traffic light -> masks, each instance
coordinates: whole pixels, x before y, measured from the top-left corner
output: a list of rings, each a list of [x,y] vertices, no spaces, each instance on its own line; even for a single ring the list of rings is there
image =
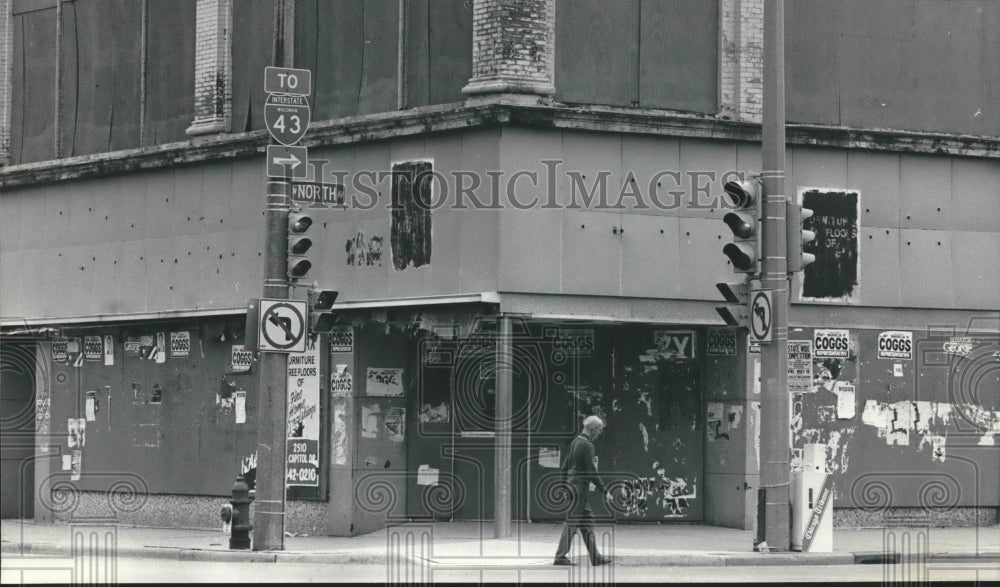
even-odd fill
[[[723,251],[733,265],[735,272],[742,273],[755,274],[759,272],[758,243],[760,208],[760,201],[756,182],[749,180],[728,181],[724,186],[724,191],[736,209],[726,214],[723,219],[734,235],[734,240],[724,246]]]
[[[745,282],[740,284],[720,283],[716,283],[716,287],[726,300],[732,306],[719,306],[715,308],[726,324],[731,327],[744,328],[749,328],[749,313],[748,309],[749,299],[749,285]]]
[[[812,242],[816,237],[815,232],[804,228],[803,224],[805,220],[813,216],[814,211],[799,204],[789,202],[787,206],[786,240],[787,244],[787,272],[791,274],[802,270],[815,260],[815,256],[804,251],[806,244]]]
[[[305,256],[313,244],[311,239],[305,234],[313,223],[312,217],[302,212],[290,212],[288,216],[288,252],[287,271],[289,280],[296,280],[304,277],[312,267],[312,262]]]
[[[337,319],[334,313],[330,311],[338,296],[338,292],[333,290],[312,290],[308,292],[309,318],[309,331],[315,333],[330,332],[335,324]]]

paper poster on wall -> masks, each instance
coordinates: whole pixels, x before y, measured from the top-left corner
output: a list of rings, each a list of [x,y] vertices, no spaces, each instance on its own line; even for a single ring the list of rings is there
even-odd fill
[[[75,366],[81,366],[83,360],[82,341],[78,338],[71,338],[66,341],[67,354],[66,363]]]
[[[61,454],[62,471],[68,471],[72,470],[72,454]]]
[[[789,393],[809,393],[814,391],[813,382],[812,342],[808,340],[788,340],[787,345],[787,385]]]
[[[114,366],[114,361],[115,350],[114,341],[114,337],[110,335],[106,335],[104,338],[103,348],[104,366]]]
[[[166,333],[162,332],[158,332],[156,335],[156,346],[154,356],[155,362],[161,364],[166,362],[167,356],[167,348]]]
[[[250,371],[253,361],[253,352],[245,348],[245,345],[237,345],[233,344],[231,348],[230,370],[237,373]]]
[[[71,481],[78,481],[81,479],[82,471],[82,451],[78,449],[72,451],[71,458]]]
[[[761,361],[760,357],[755,357],[753,366],[752,389],[753,394],[758,395],[761,393]]]
[[[320,433],[320,360],[319,345],[314,342],[308,345],[305,353],[292,353],[288,355],[287,364],[287,438],[304,438],[318,441]]]
[[[246,423],[246,391],[237,391],[233,393],[233,399],[235,406],[235,424],[242,424]]]
[[[90,361],[100,361],[103,357],[103,340],[102,336],[99,335],[95,336],[84,336],[84,359]]]
[[[381,422],[382,413],[381,408],[378,404],[367,404],[362,406],[362,438],[378,438],[378,434]]]
[[[349,326],[335,326],[330,334],[330,347],[331,353],[350,353],[354,352],[354,346],[353,327]]]
[[[384,418],[384,424],[388,434],[389,439],[396,442],[402,442],[405,437],[405,408],[399,407],[394,407],[389,409]]]
[[[707,336],[707,356],[736,356],[737,342],[736,343],[737,330],[728,328],[709,328]]]
[[[903,377],[904,375],[903,365],[899,363],[893,364],[893,373],[894,377]]]
[[[737,429],[742,419],[743,410],[743,406],[733,404],[729,406],[728,420],[730,429]]]
[[[86,421],[96,421],[96,415],[98,407],[97,390],[89,390],[86,392],[85,409],[85,417]]]
[[[837,394],[837,419],[854,419],[856,410],[855,399],[855,386],[841,382],[837,382],[834,387],[833,391]]]
[[[430,468],[429,465],[423,464],[418,467],[417,485],[428,486],[434,486],[439,484],[439,469]]]
[[[436,405],[429,403],[422,404],[418,418],[420,423],[446,423],[450,422],[449,407],[447,403],[443,402]]]
[[[137,358],[140,356],[141,344],[141,338],[137,336],[126,336],[123,343],[123,355],[127,358]]]
[[[378,368],[370,367],[367,369],[366,386],[366,394],[369,396],[403,396],[403,369],[397,368]]]
[[[346,408],[344,402],[338,402],[334,404],[333,413],[333,429],[332,434],[333,464],[339,465],[343,465],[347,464],[347,437],[346,414]]]
[[[86,419],[81,419],[71,418],[67,420],[68,430],[68,435],[67,442],[69,448],[82,448],[85,446],[86,436]]]
[[[540,467],[558,469],[560,468],[561,450],[559,447],[552,448],[546,447],[540,447],[539,449],[538,462]]]
[[[66,364],[68,358],[68,340],[57,340],[52,342],[52,358],[53,362]]]
[[[912,360],[913,340],[913,333],[908,331],[885,331],[879,333],[877,348],[877,359],[904,360]]]
[[[171,358],[186,358],[190,356],[191,344],[191,337],[189,331],[170,332],[170,354]]]
[[[353,378],[351,373],[346,370],[347,365],[343,364],[338,364],[333,372],[331,376],[331,395],[334,397],[348,397],[352,395],[353,383]]]
[[[813,350],[815,358],[849,358],[850,343],[849,331],[845,329],[816,329],[813,338]]]
[[[653,333],[654,351],[657,358],[662,359],[694,359],[696,355],[695,352],[695,331],[691,330],[655,330]]]
[[[163,391],[161,386],[158,382],[153,384],[152,390],[152,394],[149,401],[150,404],[161,404],[162,402]]]
[[[294,438],[288,438],[286,446],[286,486],[308,486],[315,487],[319,485],[319,440]]]

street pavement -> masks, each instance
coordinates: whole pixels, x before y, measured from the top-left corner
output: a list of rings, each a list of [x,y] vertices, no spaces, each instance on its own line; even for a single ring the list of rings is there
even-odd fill
[[[228,535],[219,530],[195,530],[131,527],[100,521],[48,524],[17,520],[0,521],[0,547],[7,568],[20,558],[72,557],[72,534],[101,537],[98,541],[84,542],[92,549],[113,549],[117,557],[154,558],[185,561],[310,563],[315,564],[367,564],[461,568],[519,568],[551,565],[561,526],[549,523],[513,523],[510,539],[494,539],[491,522],[407,523],[358,537],[286,536],[283,551],[241,551],[228,549]],[[739,566],[840,565],[905,561],[916,557],[945,561],[1000,562],[1000,526],[963,528],[834,529],[832,553],[753,553],[753,532],[690,523],[655,525],[598,525],[598,538],[602,553],[615,557],[615,566]],[[571,554],[581,567],[589,566],[578,535]]]

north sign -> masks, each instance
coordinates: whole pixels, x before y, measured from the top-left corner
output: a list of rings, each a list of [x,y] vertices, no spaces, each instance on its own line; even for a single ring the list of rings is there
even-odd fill
[[[267,129],[274,140],[284,145],[294,145],[303,137],[307,130],[311,119],[311,111],[306,97],[272,94],[268,96],[264,108],[264,116]]]

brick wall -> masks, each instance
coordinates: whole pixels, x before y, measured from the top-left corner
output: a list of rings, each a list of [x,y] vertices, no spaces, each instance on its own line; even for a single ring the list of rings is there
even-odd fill
[[[463,91],[468,94],[499,92],[516,92],[546,94],[554,93],[553,74],[555,0],[475,0],[473,12],[473,56],[472,79]]]
[[[763,0],[720,0],[720,45],[719,58],[720,116],[752,122],[760,122],[762,118],[763,34]]]
[[[11,105],[13,97],[12,92],[13,38],[13,23],[12,10],[13,0],[0,0],[0,165],[8,164],[11,154],[11,134],[12,130]]]
[[[228,131],[231,116],[232,58],[231,54],[232,0],[198,0],[196,18],[195,97],[195,119],[187,134],[194,135]]]

